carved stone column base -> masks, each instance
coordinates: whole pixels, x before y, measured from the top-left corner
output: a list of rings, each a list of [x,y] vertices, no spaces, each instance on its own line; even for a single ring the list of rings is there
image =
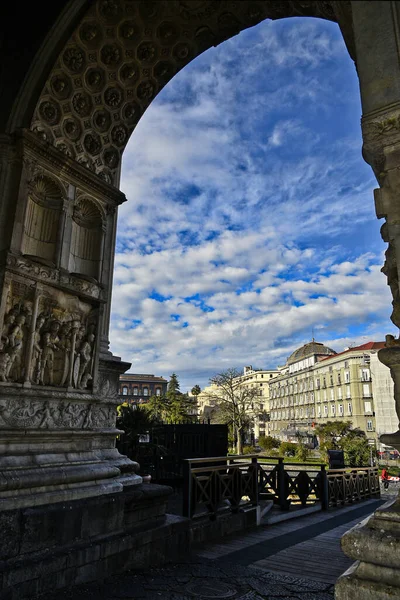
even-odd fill
[[[75,430],[37,430],[2,430],[0,446],[0,511],[59,502],[63,502],[121,492],[124,486],[140,484],[143,479],[134,472],[138,470],[139,465],[119,453],[116,448],[109,447],[115,440],[116,430],[79,431]],[[8,453],[1,451],[8,448]]]
[[[338,579],[335,588],[335,600],[393,600],[400,597],[400,501],[399,497],[395,500],[389,502],[379,509],[370,517],[346,533],[341,540],[342,548],[346,555],[357,561],[351,568]]]

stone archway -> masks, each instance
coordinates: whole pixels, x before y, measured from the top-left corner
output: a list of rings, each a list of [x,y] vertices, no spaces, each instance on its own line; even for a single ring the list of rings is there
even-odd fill
[[[393,322],[399,326],[400,219],[397,199],[400,134],[400,86],[398,8],[394,2],[360,2],[232,0],[71,0],[62,14],[52,16],[37,59],[27,60],[25,79],[15,100],[5,97],[6,124],[0,140],[2,201],[0,207],[0,325],[2,332],[0,351],[0,429],[3,447],[0,467],[6,474],[7,484],[0,494],[0,510],[123,492],[124,488],[140,483],[133,464],[114,450],[117,377],[129,367],[107,349],[117,208],[126,198],[118,189],[122,153],[137,122],[161,88],[194,57],[262,20],[298,16],[314,16],[338,22],[359,73],[363,113],[364,156],[374,170],[382,189],[376,193],[377,215],[387,219],[384,235],[389,244],[385,267],[394,301]],[[391,339],[383,357],[391,367],[395,381],[400,371],[399,344]],[[29,219],[30,209],[47,221],[44,227]],[[399,433],[390,439],[392,444],[398,443]],[[400,418],[400,397],[396,398]]]

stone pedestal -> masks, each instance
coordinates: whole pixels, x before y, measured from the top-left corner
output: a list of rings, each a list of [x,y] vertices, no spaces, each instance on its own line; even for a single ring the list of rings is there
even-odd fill
[[[24,508],[0,512],[0,527],[2,543],[0,547],[0,597],[4,600],[20,600],[66,587],[93,581],[100,581],[114,574],[133,568],[143,568],[160,565],[169,560],[177,559],[187,552],[190,542],[190,521],[181,517],[165,514],[171,487],[141,484],[132,486],[126,484],[122,492],[81,500],[57,503],[34,508]]]
[[[379,509],[367,520],[353,528],[343,536],[341,542],[343,550],[347,556],[357,561],[337,582],[335,588],[335,600],[393,600],[400,597],[400,498],[396,500],[389,502]]]

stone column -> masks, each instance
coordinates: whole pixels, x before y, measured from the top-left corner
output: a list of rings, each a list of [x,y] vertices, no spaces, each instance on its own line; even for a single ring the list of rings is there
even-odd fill
[[[129,486],[141,483],[141,478],[135,474],[138,465],[116,451],[116,407],[118,403],[118,378],[131,366],[110,353],[100,356],[100,339],[108,339],[108,330],[117,206],[126,199],[122,193],[90,171],[56,149],[48,146],[33,133],[25,131],[11,140],[0,157],[13,164],[22,177],[15,176],[13,169],[0,173],[4,183],[4,201],[1,205],[0,231],[5,230],[0,242],[0,271],[2,282],[0,316],[0,512],[34,506],[119,493]],[[103,237],[102,245],[80,243],[81,230]],[[101,272],[96,276],[91,266],[96,260]],[[75,246],[70,249],[74,226]]]
[[[382,238],[388,245],[382,270],[391,289],[393,310],[390,320],[400,328],[400,113],[399,4],[395,2],[357,2],[352,2],[357,68],[359,76],[363,113],[362,121],[363,143],[363,156],[373,169],[380,187],[375,190],[375,203],[377,218],[386,220],[381,229]],[[342,539],[342,548],[347,555],[357,561],[338,581],[335,588],[335,600],[385,600],[400,598],[400,500],[398,496],[379,509],[368,519],[345,534]],[[378,357],[381,362],[389,367],[394,384],[394,399],[397,414],[400,421],[400,340],[388,334],[385,348],[379,351]],[[380,437],[381,441],[400,450],[400,431],[388,432]]]

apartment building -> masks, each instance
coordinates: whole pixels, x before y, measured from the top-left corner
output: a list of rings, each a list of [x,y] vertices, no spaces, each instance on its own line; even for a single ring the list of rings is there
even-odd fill
[[[129,373],[127,374],[120,375],[119,382],[119,397],[122,402],[127,401],[132,404],[139,404],[146,403],[150,397],[154,395],[159,396],[165,396],[167,389],[168,381],[162,377],[155,376],[152,374],[135,374]]]
[[[295,351],[280,370],[280,374],[270,381],[270,434],[285,440],[288,432],[298,431],[311,433],[316,425],[331,420],[350,420],[353,426],[362,429],[370,440],[378,443],[378,436],[385,431],[397,431],[397,418],[393,396],[393,385],[389,369],[378,360],[377,351],[384,346],[384,342],[371,342],[336,353],[326,346],[313,340]]]

